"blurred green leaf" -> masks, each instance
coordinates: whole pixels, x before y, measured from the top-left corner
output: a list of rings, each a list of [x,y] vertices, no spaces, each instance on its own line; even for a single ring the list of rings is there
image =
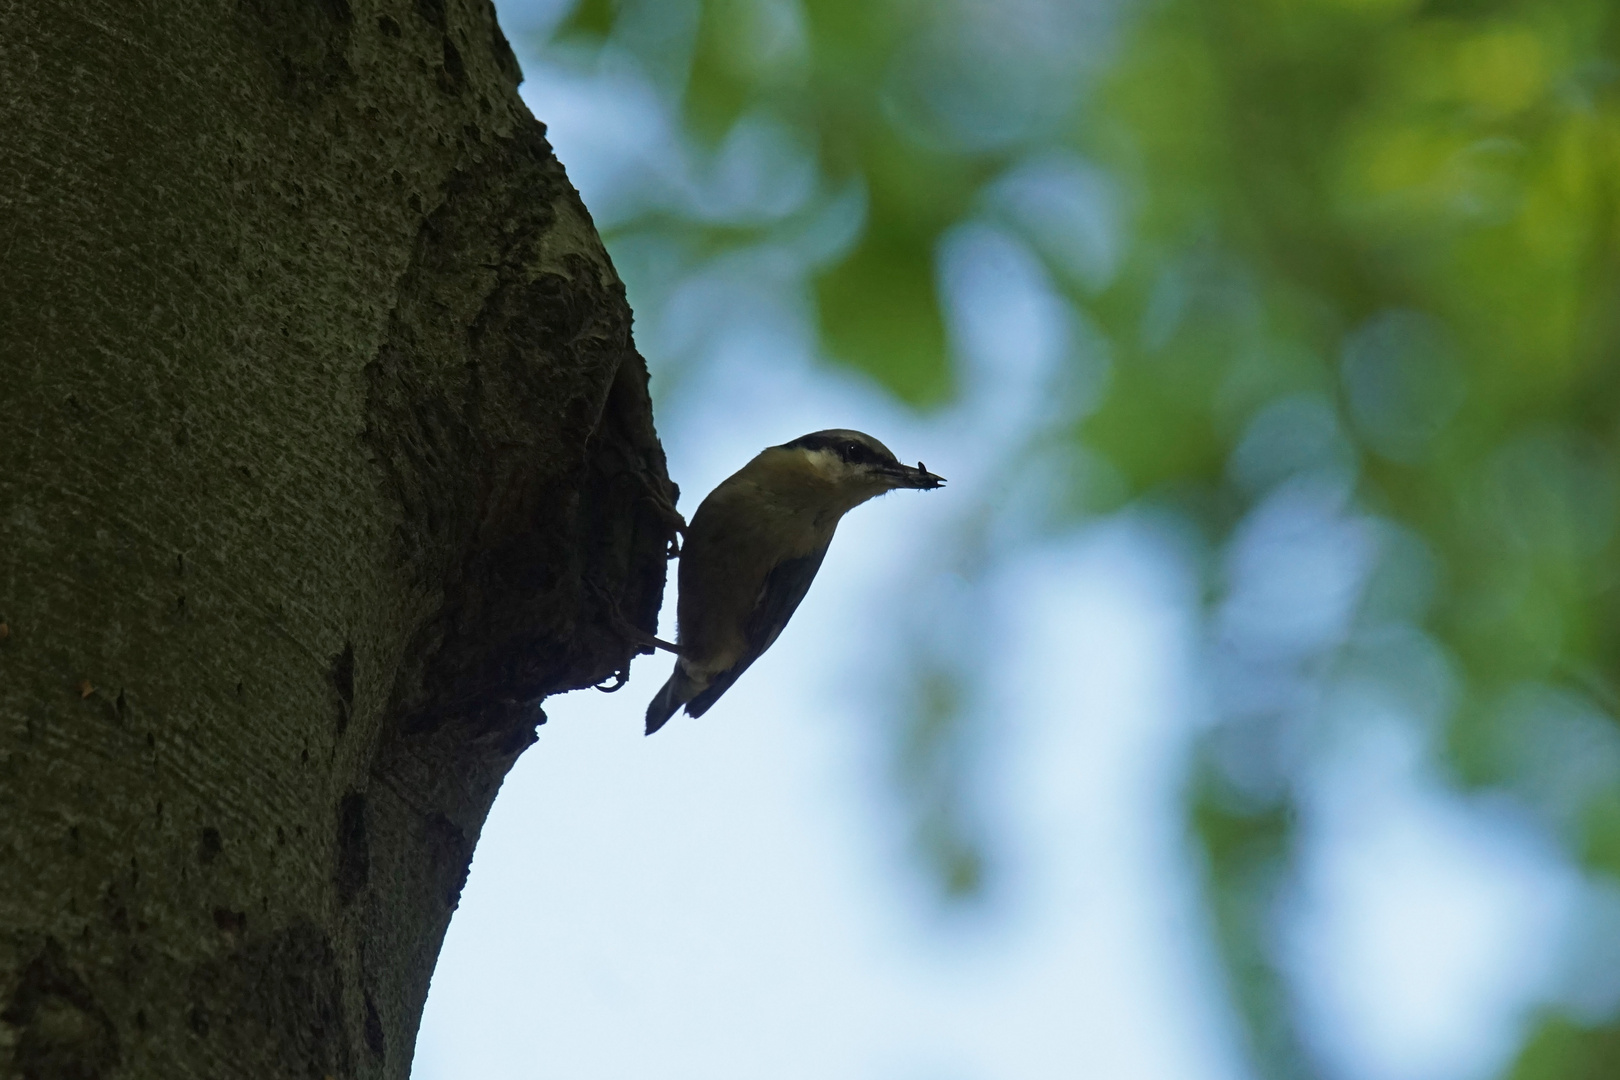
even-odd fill
[[[1585,1029],[1556,1017],[1545,1020],[1531,1038],[1508,1076],[1510,1080],[1608,1080],[1620,1074],[1620,1026]]]
[[[902,399],[917,404],[934,404],[950,395],[950,375],[945,360],[945,334],[936,296],[933,251],[926,238],[883,233],[881,223],[872,224],[854,253],[816,279],[816,293],[823,337],[832,356],[868,374]]]
[[[562,21],[553,33],[559,39],[578,39],[598,43],[607,38],[612,31],[619,6],[618,0],[579,0],[566,19]]]
[[[1223,781],[1205,769],[1192,787],[1189,807],[1195,832],[1208,855],[1207,885],[1218,946],[1224,960],[1235,1002],[1249,1032],[1252,1061],[1263,1069],[1262,1075],[1279,1080],[1304,1080],[1314,1074],[1290,1022],[1292,1011],[1287,988],[1270,961],[1275,951],[1271,929],[1279,885],[1284,879],[1292,841],[1292,810],[1287,804],[1243,806],[1222,789]]]

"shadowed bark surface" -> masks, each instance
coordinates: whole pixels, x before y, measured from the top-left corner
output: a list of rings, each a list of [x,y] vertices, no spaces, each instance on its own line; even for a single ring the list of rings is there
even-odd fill
[[[55,1080],[127,1077],[405,1077],[434,961],[484,818],[506,769],[533,738],[543,696],[611,678],[635,651],[615,626],[655,627],[671,531],[657,504],[672,497],[623,291],[584,208],[515,91],[520,74],[487,0],[102,0],[65,4],[0,3],[0,559],[0,1075]]]

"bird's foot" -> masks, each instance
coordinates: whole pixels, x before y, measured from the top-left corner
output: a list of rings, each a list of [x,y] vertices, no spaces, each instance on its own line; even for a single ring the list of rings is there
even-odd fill
[[[640,629],[626,619],[616,599],[595,583],[587,581],[586,585],[603,604],[613,631],[621,637],[639,646],[641,650],[650,653],[657,648],[681,656],[681,651],[678,646]]]
[[[660,495],[650,491],[641,496],[653,505],[659,514],[674,530],[678,538],[670,541],[666,554],[666,559],[674,559],[680,557],[682,544],[687,534],[688,527],[684,518],[667,499]]]

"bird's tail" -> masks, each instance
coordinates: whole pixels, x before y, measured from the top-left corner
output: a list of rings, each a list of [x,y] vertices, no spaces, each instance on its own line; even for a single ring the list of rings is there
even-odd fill
[[[699,693],[701,687],[689,676],[681,662],[677,660],[673,672],[662,688],[649,704],[646,714],[646,734],[651,735],[662,727],[678,709]]]

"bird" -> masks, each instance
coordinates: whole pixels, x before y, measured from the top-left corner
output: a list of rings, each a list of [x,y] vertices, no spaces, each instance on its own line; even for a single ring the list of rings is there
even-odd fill
[[[656,733],[682,706],[691,717],[701,717],[774,642],[808,591],[843,515],[860,504],[894,489],[937,489],[946,483],[920,463],[914,468],[903,464],[878,440],[859,431],[829,428],[765,449],[706,496],[686,528],[680,556],[677,641],[655,643],[677,654],[674,670],[646,711],[646,735]]]

